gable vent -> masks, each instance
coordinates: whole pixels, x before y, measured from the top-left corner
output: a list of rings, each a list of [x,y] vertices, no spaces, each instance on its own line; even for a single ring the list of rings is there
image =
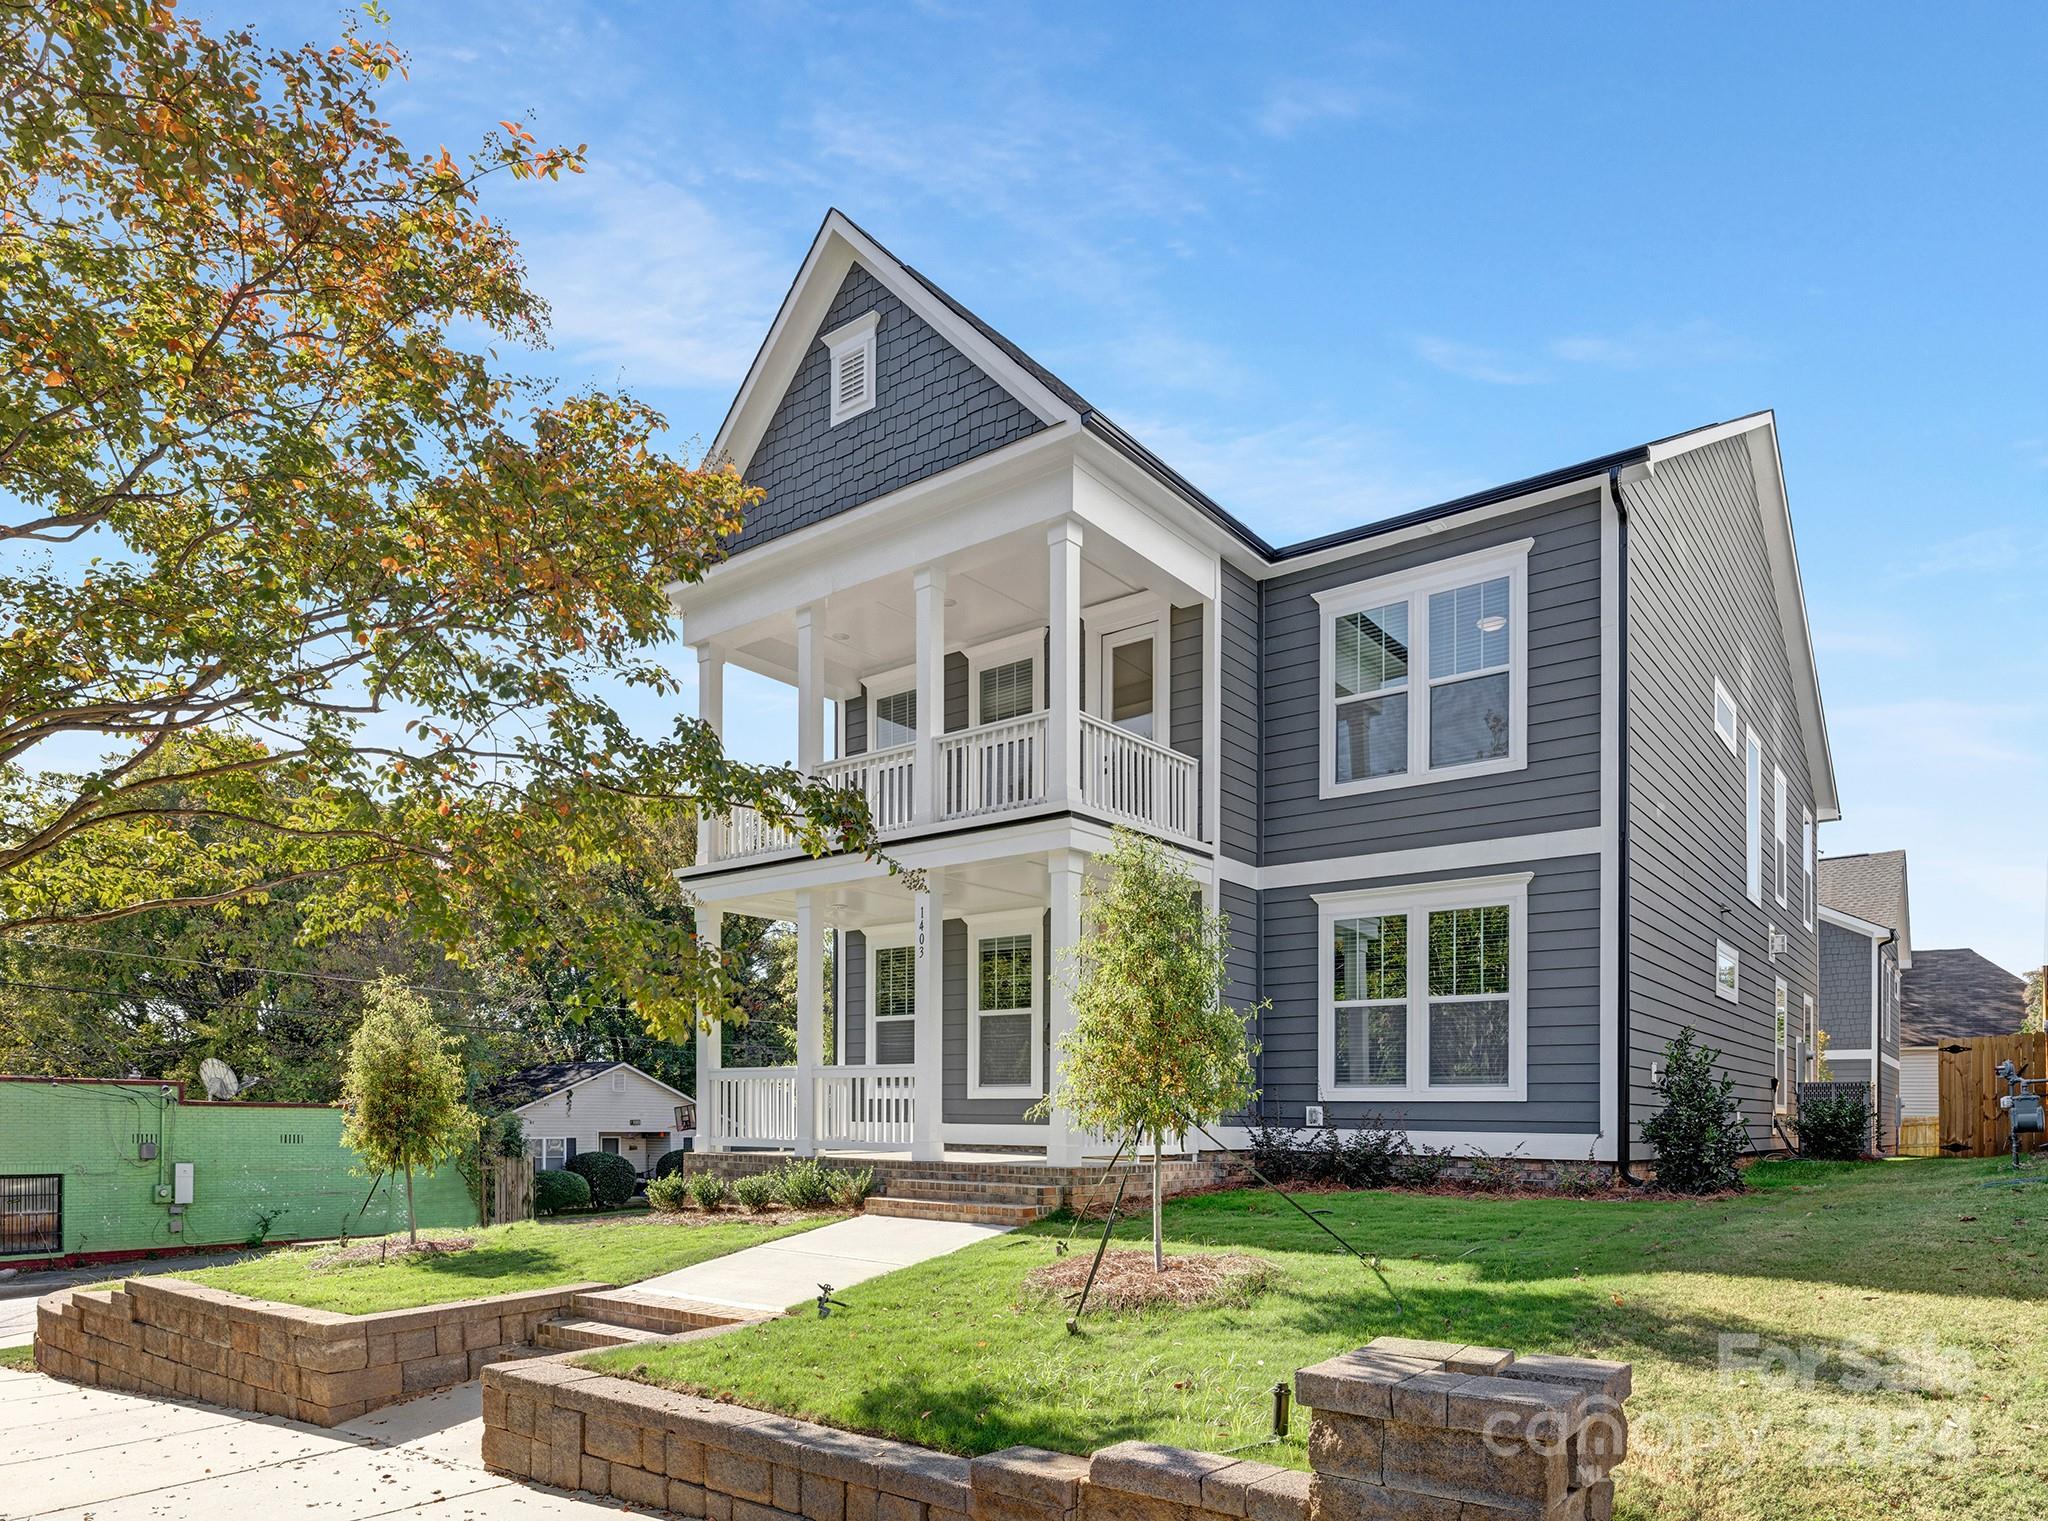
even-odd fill
[[[872,408],[876,404],[875,341],[878,313],[871,312],[822,336],[821,341],[829,351],[831,387],[830,398],[831,424],[835,426]]]

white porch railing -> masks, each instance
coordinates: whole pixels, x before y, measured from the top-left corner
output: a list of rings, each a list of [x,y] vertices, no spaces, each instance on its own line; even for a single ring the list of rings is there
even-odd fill
[[[816,770],[819,780],[862,792],[876,829],[893,830],[910,824],[914,813],[915,788],[914,745],[894,747],[823,763]]]
[[[869,1148],[910,1148],[914,1137],[915,1073],[898,1067],[819,1067],[814,1075],[816,1141],[819,1146],[856,1145]]]
[[[1193,837],[1198,825],[1199,773],[1197,760],[1084,713],[1080,717],[1082,795],[1093,806],[1142,826]]]
[[[795,830],[768,821],[754,809],[742,806],[734,809],[719,822],[719,859],[732,859],[800,848]]]
[[[949,819],[998,812],[1042,801],[1046,790],[1046,715],[1040,714],[981,726],[944,736],[936,746],[941,783],[941,817]]]
[[[795,1068],[727,1068],[716,1071],[710,1116],[714,1140],[727,1145],[793,1145],[797,1137],[798,1087]]]

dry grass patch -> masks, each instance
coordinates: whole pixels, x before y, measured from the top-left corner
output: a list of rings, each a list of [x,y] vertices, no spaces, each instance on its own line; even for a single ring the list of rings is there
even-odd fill
[[[385,1262],[455,1253],[472,1249],[477,1243],[474,1235],[422,1236],[415,1246],[400,1235],[389,1235],[377,1238],[361,1240],[339,1249],[319,1255],[310,1266],[316,1271],[352,1264]]]
[[[1243,1252],[1203,1253],[1167,1257],[1164,1271],[1155,1271],[1150,1249],[1115,1249],[1105,1253],[1088,1299],[1088,1309],[1116,1312],[1166,1305],[1181,1307],[1246,1303],[1269,1285],[1273,1268],[1264,1258]],[[1032,1270],[1024,1279],[1026,1290],[1039,1300],[1059,1299],[1070,1307],[1076,1302],[1094,1264],[1093,1252],[1074,1252]]]

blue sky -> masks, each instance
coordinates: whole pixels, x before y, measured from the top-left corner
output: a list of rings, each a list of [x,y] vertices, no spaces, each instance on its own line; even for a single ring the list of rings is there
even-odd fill
[[[2042,297],[2048,10],[2007,7],[1343,6],[1324,10],[1240,6],[655,5],[389,0],[392,34],[413,56],[384,105],[416,146],[469,146],[495,119],[527,113],[542,141],[589,142],[592,173],[565,186],[493,188],[555,313],[555,348],[530,362],[565,379],[627,386],[666,408],[680,439],[710,437],[827,205],[837,205],[1019,342],[1269,538],[1294,539],[1763,407],[1776,408],[1846,818],[1822,829],[1823,850],[1909,849],[1916,946],[1972,945],[2016,970],[2042,959],[2048,576],[2048,304]],[[727,696],[736,751],[781,760],[795,751],[793,705],[782,690],[737,674]],[[338,6],[206,0],[190,9],[282,42],[333,36]]]

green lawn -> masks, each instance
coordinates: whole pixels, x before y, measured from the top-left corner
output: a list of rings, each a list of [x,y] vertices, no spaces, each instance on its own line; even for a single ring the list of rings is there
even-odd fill
[[[0,1347],[0,1368],[24,1370],[32,1369],[34,1365],[33,1345],[21,1345],[20,1346]]]
[[[825,1223],[836,1216],[823,1215],[782,1225],[760,1224],[735,1215],[708,1224],[643,1215],[530,1221],[465,1232],[426,1232],[422,1235],[474,1235],[478,1244],[462,1252],[410,1260],[333,1264],[334,1246],[282,1247],[243,1261],[182,1275],[194,1281],[254,1297],[353,1314],[404,1308],[583,1281],[627,1284]]]
[[[1267,1430],[1271,1386],[1299,1367],[1387,1333],[1632,1360],[1636,1368],[1632,1452],[1620,1475],[1620,1514],[1633,1518],[2011,1517],[2048,1496],[2048,1183],[2011,1187],[1999,1162],[1918,1161],[1868,1165],[1772,1163],[1753,1169],[1747,1196],[1705,1204],[1344,1194],[1309,1199],[1347,1237],[1377,1250],[1408,1308],[1398,1315],[1376,1279],[1277,1199],[1251,1190],[1169,1204],[1166,1228],[1175,1247],[1261,1249],[1277,1262],[1276,1286],[1251,1304],[1086,1321],[1080,1338],[1067,1336],[1061,1307],[1021,1303],[1020,1281],[1068,1228],[1051,1222],[847,1290],[851,1309],[828,1320],[790,1318],[698,1343],[593,1354],[592,1365],[966,1454],[1023,1442],[1077,1452],[1136,1437],[1219,1451],[1256,1440]],[[1824,1350],[1858,1343],[1965,1359],[1961,1387],[1949,1393],[1858,1389],[1838,1359],[1803,1387],[1752,1372],[1719,1372],[1720,1337]],[[1305,1419],[1287,1442],[1254,1455],[1305,1467]],[[1143,1221],[1121,1227],[1120,1239],[1143,1239]]]

